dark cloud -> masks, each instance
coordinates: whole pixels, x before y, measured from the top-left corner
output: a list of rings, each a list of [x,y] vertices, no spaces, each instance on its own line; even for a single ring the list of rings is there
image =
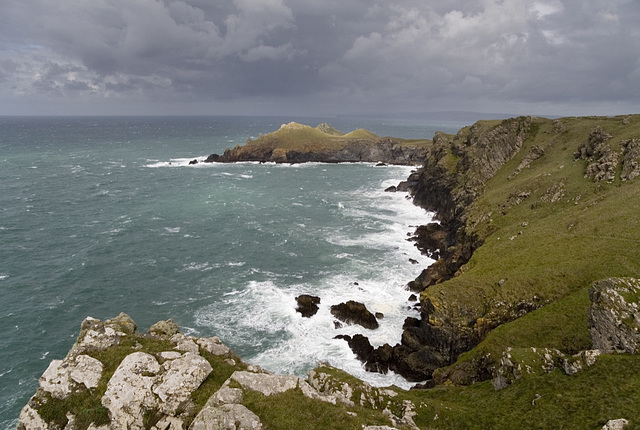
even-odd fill
[[[48,101],[81,102],[86,106],[115,105],[118,101],[150,108],[164,103],[163,113],[174,103],[208,106],[215,112],[216,104],[232,101],[296,111],[366,111],[402,109],[431,110],[454,109],[524,110],[601,109],[608,103],[612,109],[637,109],[640,101],[640,4],[634,0],[457,0],[445,2],[360,0],[318,2],[314,0],[96,0],[88,1],[4,0],[0,6],[0,112],[8,114],[15,101]]]

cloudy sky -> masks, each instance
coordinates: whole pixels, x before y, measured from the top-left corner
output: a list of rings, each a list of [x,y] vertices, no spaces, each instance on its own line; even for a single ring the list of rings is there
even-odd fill
[[[317,114],[469,111],[561,115],[640,113],[640,1],[632,0],[146,0],[0,0],[0,114]]]

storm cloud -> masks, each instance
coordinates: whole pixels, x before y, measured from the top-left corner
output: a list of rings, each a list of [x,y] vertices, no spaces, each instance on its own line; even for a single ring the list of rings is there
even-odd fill
[[[145,113],[178,113],[178,109],[212,113],[248,111],[255,114],[292,111],[297,113],[480,110],[526,113],[600,113],[637,111],[640,102],[640,3],[633,0],[456,0],[444,2],[360,0],[319,2],[308,0],[62,0],[3,0],[0,6],[0,114],[27,113],[43,106],[82,107],[96,113],[119,112],[133,106]]]

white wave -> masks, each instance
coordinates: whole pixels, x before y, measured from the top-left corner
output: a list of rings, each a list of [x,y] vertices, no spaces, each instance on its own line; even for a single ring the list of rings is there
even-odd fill
[[[198,168],[201,167],[212,166],[217,163],[203,163],[207,156],[195,156],[197,157],[181,158],[172,158],[166,161],[154,160],[149,159],[147,164],[143,166],[150,168],[173,167],[194,167]],[[194,160],[197,160],[197,164],[190,165],[189,163]]]
[[[180,231],[180,227],[164,227],[164,230],[168,232],[169,233],[179,233]]]
[[[5,275],[3,274],[1,275],[0,276],[0,280],[4,280],[9,278],[9,275]]]

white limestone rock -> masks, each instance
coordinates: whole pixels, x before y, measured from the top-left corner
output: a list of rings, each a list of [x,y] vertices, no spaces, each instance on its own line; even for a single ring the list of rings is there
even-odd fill
[[[75,358],[75,365],[70,368],[70,376],[72,380],[79,384],[83,384],[88,389],[96,388],[101,378],[104,367],[103,363],[96,359],[87,355],[81,355]]]
[[[239,404],[226,404],[216,407],[205,406],[196,417],[189,428],[191,430],[258,430],[262,429],[262,424],[258,416],[244,406]]]
[[[153,387],[153,392],[160,398],[160,411],[165,414],[170,415],[174,415],[181,404],[190,398],[191,393],[197,389],[212,371],[212,368],[208,361],[199,355],[188,352],[182,356],[173,360],[168,361],[164,364],[167,370],[160,378],[159,383]]]
[[[196,343],[206,351],[214,355],[219,356],[225,356],[229,354],[230,350],[227,346],[223,344],[221,340],[217,337],[203,338],[199,338]]]
[[[255,373],[244,371],[236,371],[231,375],[230,379],[236,381],[244,388],[259,392],[267,396],[275,394],[282,393],[295,388],[302,382],[300,378],[292,375],[276,375],[264,373]]]
[[[143,429],[143,416],[145,410],[158,409],[159,405],[152,391],[153,386],[156,380],[156,375],[163,369],[152,355],[142,352],[136,352],[126,356],[114,373],[107,386],[106,391],[101,401],[104,407],[109,409],[112,427],[133,430]]]
[[[624,419],[620,418],[622,419],[617,419],[608,421],[602,428],[602,430],[624,430],[627,426],[629,423],[628,424],[628,420]]]
[[[26,404],[21,411],[19,418],[18,430],[47,430],[51,427],[44,421],[36,410],[32,408],[30,404]]]
[[[176,343],[176,349],[181,350],[179,351],[189,352],[197,354],[199,353],[199,349],[197,345],[192,338],[182,333],[177,333],[170,338],[171,342]]]

